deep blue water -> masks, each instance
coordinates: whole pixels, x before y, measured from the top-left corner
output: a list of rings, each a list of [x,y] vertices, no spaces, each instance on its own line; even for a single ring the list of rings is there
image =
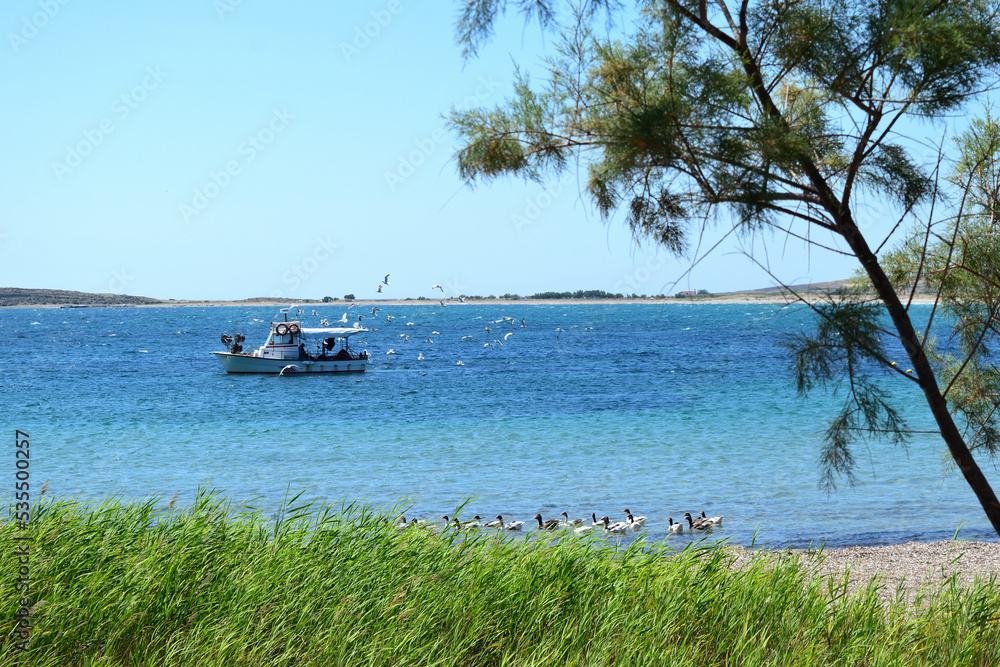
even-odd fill
[[[884,444],[856,445],[859,484],[829,495],[819,489],[818,455],[824,429],[844,397],[819,393],[805,401],[796,396],[786,354],[774,344],[780,335],[809,327],[810,317],[797,309],[770,305],[510,305],[389,306],[373,318],[366,307],[353,309],[379,330],[362,336],[374,359],[367,374],[348,376],[229,376],[212,354],[222,331],[246,333],[250,345],[262,343],[275,307],[43,309],[0,310],[3,428],[31,433],[33,489],[46,480],[55,496],[100,499],[117,493],[129,498],[179,495],[187,503],[205,483],[233,498],[274,507],[289,490],[332,502],[361,501],[386,508],[402,500],[413,505],[410,515],[434,518],[472,497],[463,514],[528,519],[534,514],[621,517],[622,507],[647,516],[651,538],[664,537],[668,516],[677,521],[685,511],[725,515],[724,527],[713,536],[772,545],[878,544],[951,538],[997,539],[958,472],[948,472],[943,444],[933,435],[916,435],[907,451]],[[885,379],[914,430],[933,428],[921,397],[904,380]],[[331,320],[339,319],[345,305],[316,309]],[[489,324],[503,316],[515,317],[519,325]],[[503,347],[483,345],[512,331]],[[984,465],[994,486],[1000,479],[994,465]],[[11,483],[0,486],[0,497],[9,500]]]

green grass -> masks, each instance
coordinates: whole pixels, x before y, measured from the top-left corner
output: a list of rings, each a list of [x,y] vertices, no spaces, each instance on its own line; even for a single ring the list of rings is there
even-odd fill
[[[30,652],[16,657],[6,643],[0,664],[71,665],[686,665],[1000,665],[1000,588],[990,582],[968,590],[952,587],[913,608],[900,598],[886,606],[873,584],[848,597],[840,581],[810,580],[795,560],[774,553],[734,572],[727,552],[716,545],[693,546],[678,552],[646,543],[619,550],[596,540],[534,536],[514,543],[492,536],[395,529],[365,507],[286,506],[277,520],[203,493],[189,510],[157,510],[162,501],[127,504],[112,500],[97,506],[48,501],[35,509],[31,573],[36,602]],[[15,605],[10,594],[0,598],[0,633],[9,644]],[[0,580],[9,592],[17,562],[8,556],[0,560]],[[17,529],[4,523],[0,533],[8,546]]]

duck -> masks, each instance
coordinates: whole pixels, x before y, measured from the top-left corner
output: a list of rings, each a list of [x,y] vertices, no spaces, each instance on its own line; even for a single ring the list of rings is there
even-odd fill
[[[637,522],[641,526],[643,526],[647,520],[647,516],[632,516],[630,511],[627,507],[621,511],[629,516],[631,521]]]
[[[643,523],[635,519],[632,514],[627,514],[627,525],[628,529],[634,532],[638,531],[643,528]]]
[[[509,521],[504,525],[504,529],[510,531],[520,531],[525,523],[524,521]]]
[[[627,526],[625,522],[621,521],[613,523],[610,523],[609,517],[605,516],[601,520],[604,525],[604,530],[606,533],[621,534],[625,534],[627,530]]]
[[[703,510],[700,512],[702,520],[701,522],[709,524],[714,527],[715,526],[721,526],[724,515],[717,516],[713,517],[707,517],[705,511]]]
[[[481,517],[478,515],[474,515],[471,521],[463,522],[460,523],[463,529],[478,529],[482,527]]]
[[[558,520],[554,519],[543,520],[540,513],[536,513],[533,518],[538,521],[538,530],[554,530],[558,528],[560,523]]]
[[[595,513],[592,512],[592,526],[603,525],[603,519],[599,521],[596,517]]]
[[[579,534],[585,533],[591,531],[594,527],[594,525],[585,525],[583,526],[579,526],[574,529],[574,533]]]
[[[580,526],[584,523],[585,519],[581,518],[577,519],[570,519],[567,512],[564,511],[560,513],[560,516],[564,517],[563,525],[570,527]]]
[[[674,524],[672,517],[668,517],[669,528],[669,532],[674,532],[679,533],[683,532],[684,524],[679,522]]]
[[[688,522],[691,530],[699,530],[703,531],[711,529],[711,526],[702,522],[700,518],[696,523],[693,519],[689,512],[685,512],[684,517]]]
[[[483,523],[482,526],[485,528],[502,528],[504,524],[503,523],[503,518],[501,515],[497,515],[493,521],[488,521]]]

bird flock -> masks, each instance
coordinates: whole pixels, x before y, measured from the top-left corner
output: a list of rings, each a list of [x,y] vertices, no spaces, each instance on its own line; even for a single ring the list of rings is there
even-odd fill
[[[437,522],[418,519],[407,520],[404,514],[399,516],[391,524],[398,530],[415,529],[430,529],[435,531],[448,528],[469,531],[491,530],[498,531],[522,531],[526,525],[540,531],[572,530],[576,535],[593,531],[616,535],[640,531],[646,527],[647,517],[633,514],[629,508],[625,508],[620,511],[626,516],[623,520],[613,521],[606,515],[598,518],[593,511],[589,521],[585,518],[570,518],[566,511],[560,513],[561,519],[550,518],[545,520],[539,512],[535,514],[531,521],[517,520],[510,520],[499,514],[489,520],[485,520],[477,514],[466,522],[443,514]],[[694,532],[706,532],[722,526],[724,515],[709,517],[703,509],[696,518],[688,512],[683,513],[684,522],[674,522],[672,517],[668,517],[668,533],[683,533],[685,529]]]

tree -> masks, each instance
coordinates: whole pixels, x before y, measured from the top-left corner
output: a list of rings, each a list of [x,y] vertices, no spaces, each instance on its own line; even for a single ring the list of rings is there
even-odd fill
[[[909,292],[897,293],[914,276],[955,295],[942,300],[958,309],[965,303],[976,312],[962,336],[969,378],[988,369],[988,344],[976,341],[975,332],[996,331],[989,304],[976,302],[984,293],[949,286],[982,281],[970,271],[960,280],[941,263],[916,261],[912,241],[889,276],[878,255],[887,238],[874,248],[862,229],[867,209],[857,205],[861,195],[875,195],[897,220],[938,229],[944,198],[957,183],[920,164],[917,143],[906,136],[906,124],[937,119],[961,110],[996,82],[1000,61],[1000,8],[994,0],[941,0],[763,0],[728,3],[723,0],[637,0],[633,28],[618,39],[596,37],[593,25],[600,16],[634,18],[618,0],[579,0],[563,23],[542,87],[517,71],[513,98],[494,108],[451,113],[450,122],[462,139],[457,156],[459,174],[471,184],[510,175],[536,180],[579,163],[587,172],[585,191],[605,220],[622,209],[636,240],[651,240],[681,255],[707,226],[730,219],[729,233],[749,237],[775,231],[857,259],[872,298],[854,291],[811,306],[818,320],[814,334],[787,341],[800,392],[833,382],[847,387],[845,404],[828,429],[822,455],[826,483],[851,472],[850,444],[860,437],[906,443],[908,429],[892,405],[891,394],[875,372],[918,385],[951,456],[1000,536],[1000,505],[956,421],[974,413],[982,420],[990,416],[989,401],[964,408],[948,401],[949,391],[987,392],[951,382],[945,366],[963,363],[931,349],[928,330],[918,331],[911,318]],[[496,0],[466,0],[457,28],[467,58],[485,43],[507,3]],[[521,10],[548,28],[559,24],[555,0],[516,0]],[[910,360],[905,370],[890,360],[883,342],[886,333],[894,337]],[[934,245],[940,234],[921,234],[930,258],[941,258],[947,247]],[[993,441],[993,434],[973,437],[972,445]],[[954,219],[957,230],[968,220],[961,215]]]

